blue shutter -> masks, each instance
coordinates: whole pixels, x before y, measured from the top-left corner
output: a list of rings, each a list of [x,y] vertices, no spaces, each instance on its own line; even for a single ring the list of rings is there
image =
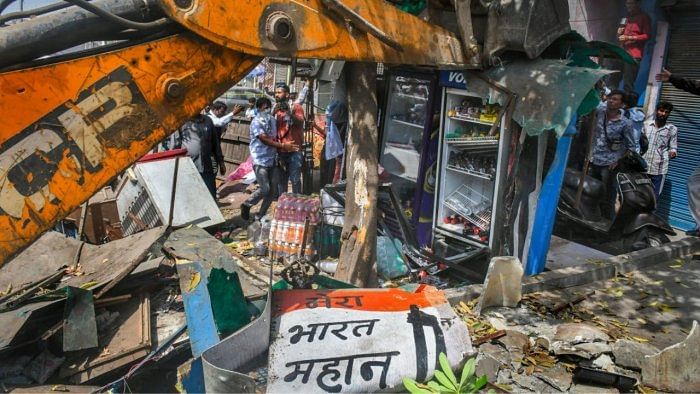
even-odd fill
[[[684,92],[673,87],[669,82],[662,86],[661,100],[670,102],[675,106],[669,121],[678,127],[678,157],[670,162],[669,170],[659,203],[658,212],[669,221],[672,226],[685,230],[695,228],[695,222],[688,209],[687,190],[687,182],[690,175],[700,164],[700,97]],[[700,9],[696,8],[691,12],[681,12],[675,10],[670,26],[670,40],[667,58],[668,68],[675,74],[694,79],[700,79]]]

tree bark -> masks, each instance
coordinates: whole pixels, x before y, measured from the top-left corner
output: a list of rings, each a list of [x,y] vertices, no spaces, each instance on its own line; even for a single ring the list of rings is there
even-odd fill
[[[347,181],[344,225],[341,237],[342,243],[339,262],[336,271],[335,278],[361,287],[367,287],[376,277],[376,256],[378,168],[377,155],[378,143],[377,114],[378,108],[376,90],[376,63],[347,63],[346,77],[348,82],[347,101],[349,114],[348,141],[346,149],[346,165]]]

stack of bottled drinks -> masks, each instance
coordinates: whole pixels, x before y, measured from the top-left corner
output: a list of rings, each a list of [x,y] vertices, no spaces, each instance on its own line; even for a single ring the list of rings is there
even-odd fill
[[[317,225],[321,219],[320,208],[321,204],[319,197],[285,193],[278,200],[273,219],[270,224],[269,249],[272,258],[300,255],[310,258],[316,254],[314,239]],[[305,223],[308,218],[308,227],[305,232]]]

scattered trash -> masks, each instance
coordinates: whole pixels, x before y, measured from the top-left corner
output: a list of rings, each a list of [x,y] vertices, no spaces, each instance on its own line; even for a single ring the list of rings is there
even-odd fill
[[[401,243],[398,239],[393,239],[387,236],[377,236],[377,272],[383,279],[388,280],[394,279],[409,274],[409,269],[400,253],[403,247]]]
[[[631,377],[616,373],[604,371],[588,367],[580,366],[574,370],[574,381],[584,383],[589,383],[609,387],[611,386],[616,388],[621,392],[629,392],[633,390],[638,383],[637,379]]]
[[[47,349],[38,354],[25,368],[24,374],[39,384],[44,384],[53,373],[60,367],[65,359],[61,357],[57,357],[52,354]]]

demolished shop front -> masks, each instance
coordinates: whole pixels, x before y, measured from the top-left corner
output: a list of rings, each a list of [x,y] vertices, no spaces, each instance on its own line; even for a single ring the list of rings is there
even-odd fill
[[[385,79],[383,106],[381,110],[379,162],[385,171],[382,181],[389,182],[399,199],[419,245],[432,247],[437,254],[448,257],[490,248],[499,250],[503,215],[498,215],[502,183],[509,154],[510,132],[505,126],[505,106],[489,102],[489,96],[481,96],[467,89],[467,78],[477,78],[475,74],[452,70],[422,70],[396,68],[389,70]],[[470,262],[472,271],[485,273],[487,260],[482,253],[478,261]]]
[[[409,218],[421,245],[430,246],[437,255],[450,256],[487,247],[492,255],[517,255],[525,264],[532,249],[537,249],[536,260],[542,260],[546,257],[551,231],[550,225],[533,230],[538,211],[556,210],[556,201],[537,202],[543,190],[558,197],[558,189],[550,191],[542,185],[555,155],[568,155],[568,149],[557,149],[557,142],[574,134],[577,110],[596,82],[606,71],[567,66],[565,62],[554,60],[522,60],[483,73],[454,71],[407,73],[404,69],[390,71],[382,113],[381,130],[380,163],[388,173],[384,181],[390,181],[410,214]],[[478,272],[485,270],[485,261],[463,261],[464,265]],[[535,232],[539,239],[532,244]]]

